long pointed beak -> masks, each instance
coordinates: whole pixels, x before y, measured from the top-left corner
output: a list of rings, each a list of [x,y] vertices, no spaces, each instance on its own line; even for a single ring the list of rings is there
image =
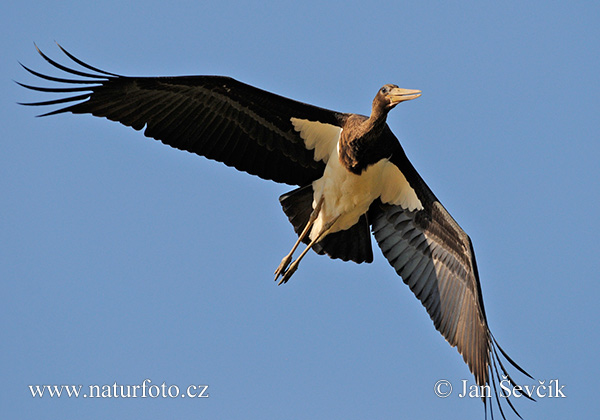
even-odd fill
[[[421,90],[415,90],[399,88],[393,88],[388,94],[392,105],[395,105],[401,102],[410,100],[415,99],[421,96]]]

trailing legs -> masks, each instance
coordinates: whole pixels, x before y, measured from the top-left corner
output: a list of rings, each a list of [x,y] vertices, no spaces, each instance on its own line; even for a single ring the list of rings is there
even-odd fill
[[[321,231],[307,246],[302,252],[297,259],[292,262],[293,254],[296,250],[303,239],[308,235],[318,216],[324,200],[322,197],[315,208],[312,212],[308,222],[291,250],[282,260],[279,266],[275,272],[275,282],[281,276],[279,284],[286,283],[297,269],[299,264],[302,259],[315,243],[322,239],[326,235],[337,220],[339,216],[329,222],[327,222]]]

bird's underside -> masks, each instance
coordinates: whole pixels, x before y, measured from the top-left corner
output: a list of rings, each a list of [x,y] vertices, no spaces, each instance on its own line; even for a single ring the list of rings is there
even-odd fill
[[[504,417],[500,398],[505,396],[498,385],[502,378],[515,385],[502,362],[500,355],[521,372],[532,378],[506,355],[489,330],[484,308],[479,277],[471,240],[441,204],[411,164],[386,122],[387,113],[401,102],[420,97],[420,92],[386,85],[377,92],[370,116],[336,112],[292,100],[222,76],[128,77],[104,71],[84,63],[58,46],[82,71],[55,62],[39,51],[44,59],[59,70],[77,76],[73,78],[49,76],[24,67],[30,74],[48,81],[62,83],[61,87],[42,87],[20,84],[28,89],[68,95],[63,98],[24,104],[34,106],[62,106],[43,115],[66,113],[90,114],[122,123],[172,147],[200,155],[265,179],[297,186],[295,190],[280,197],[281,205],[298,235],[298,240],[275,271],[275,281],[287,282],[309,250],[335,258],[359,263],[372,261],[371,231],[385,257],[426,309],[436,328],[452,346],[457,348],[479,385],[493,387],[495,398],[482,398],[486,415],[496,405]],[[292,257],[302,241],[307,245],[295,261]],[[517,413],[510,399],[502,398]]]
[[[400,171],[388,158],[374,159],[374,163],[355,173],[341,157],[344,144],[351,143],[347,138],[345,127],[331,132],[316,122],[295,122],[295,127],[303,137],[302,129],[311,126],[313,137],[323,136],[319,144],[328,144],[330,150],[325,152],[326,166],[322,176],[308,185],[286,194],[280,198],[282,206],[299,237],[289,253],[284,258],[275,272],[275,281],[281,276],[280,284],[287,282],[297,268],[300,261],[310,249],[346,261],[350,260],[358,263],[369,262],[373,260],[367,213],[375,200],[401,202],[410,210],[423,209],[423,205]],[[308,246],[293,263],[292,257],[298,246],[303,240]],[[347,151],[345,155],[352,160],[361,160],[355,151]],[[360,124],[368,124],[367,117],[360,117]]]

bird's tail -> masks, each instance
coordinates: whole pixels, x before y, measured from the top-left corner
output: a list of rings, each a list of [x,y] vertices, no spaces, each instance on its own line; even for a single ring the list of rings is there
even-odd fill
[[[327,235],[313,246],[313,250],[319,254],[326,254],[332,258],[359,263],[373,261],[373,255],[368,221],[366,214],[361,216],[358,222],[347,230],[340,231]],[[313,190],[312,185],[308,185],[289,192],[280,197],[280,202],[285,213],[292,224],[296,233],[300,235],[308,222],[313,209],[312,205],[313,201]],[[303,242],[308,243],[309,239],[307,234]]]

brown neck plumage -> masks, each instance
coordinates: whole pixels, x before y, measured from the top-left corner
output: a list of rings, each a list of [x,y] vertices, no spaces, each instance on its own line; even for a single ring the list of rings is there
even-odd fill
[[[382,103],[376,99],[373,103],[372,111],[370,117],[366,118],[358,115],[352,115],[347,121],[343,129],[339,153],[339,158],[342,164],[351,172],[357,174],[362,173],[368,166],[377,162],[380,158],[378,151],[377,142],[381,137],[386,124],[386,120],[389,109]]]

